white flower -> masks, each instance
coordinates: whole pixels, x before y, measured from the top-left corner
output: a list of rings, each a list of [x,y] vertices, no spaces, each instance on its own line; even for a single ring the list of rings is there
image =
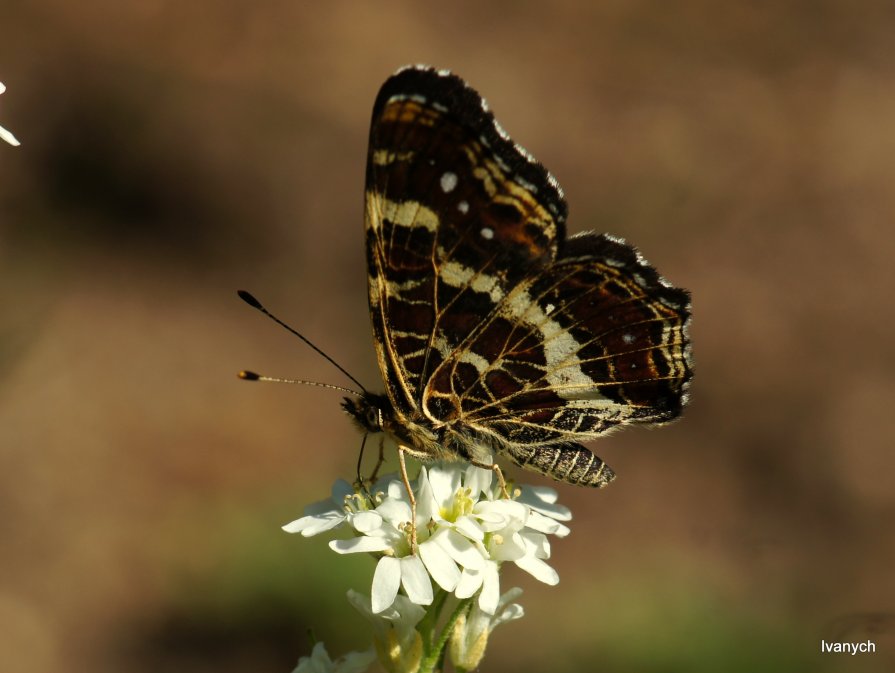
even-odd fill
[[[383,554],[377,564],[372,583],[372,611],[378,613],[391,606],[401,587],[412,601],[419,605],[430,605],[434,597],[431,578],[447,591],[452,591],[459,580],[460,572],[451,553],[462,558],[465,551],[457,541],[445,540],[447,532],[430,535],[422,529],[426,515],[418,510],[417,517],[420,539],[418,555],[412,554],[409,539],[410,503],[401,481],[391,480],[387,483],[387,495],[374,511],[352,517],[351,524],[360,536],[346,540],[333,540],[329,545],[336,553],[378,552]]]
[[[493,615],[484,611],[474,603],[468,614],[461,615],[455,624],[451,634],[448,651],[454,666],[466,670],[472,670],[478,667],[484,654],[490,634],[499,625],[525,616],[521,605],[509,602],[516,599],[523,591],[515,587],[501,596]]]
[[[1,139],[14,146],[18,146],[21,144],[12,133],[0,125],[0,139]],[[0,81],[0,94],[4,93],[6,89],[5,85]]]
[[[322,642],[318,642],[314,646],[310,657],[302,657],[292,673],[362,673],[367,670],[376,657],[375,653],[371,650],[364,652],[351,652],[333,663]]]
[[[547,488],[525,488],[515,500],[500,499],[500,487],[493,483],[493,471],[470,466],[466,469],[464,485],[460,485],[460,471],[434,467],[429,473],[429,480],[433,486],[433,493],[440,502],[440,511],[458,515],[454,520],[455,527],[476,542],[485,560],[484,565],[465,565],[455,593],[458,598],[469,597],[480,591],[478,605],[485,613],[494,614],[499,604],[499,564],[509,560],[544,583],[555,585],[559,580],[558,574],[543,561],[550,557],[550,548],[543,531],[563,536],[569,534],[569,529],[554,519],[558,518],[571,519],[569,509],[555,505],[556,492]],[[474,503],[471,508],[463,506],[464,495],[466,500]],[[483,494],[486,500],[477,500]]]
[[[413,488],[417,504],[415,521],[419,554],[414,554],[410,544],[411,503],[403,483],[394,475],[382,478],[372,490],[375,496],[357,493],[344,481],[336,482],[331,499],[309,507],[304,517],[284,526],[285,530],[308,536],[335,529],[351,529],[353,538],[330,541],[330,547],[338,553],[371,553],[379,556],[372,583],[371,610],[377,615],[393,605],[401,590],[416,605],[430,605],[434,599],[433,584],[461,599],[478,595],[478,608],[493,616],[500,606],[499,566],[510,561],[546,584],[557,584],[559,575],[545,562],[551,556],[547,533],[565,537],[570,531],[562,522],[572,518],[568,509],[556,504],[556,492],[549,488],[514,488],[516,499],[503,498],[491,470],[451,463],[421,469]]]
[[[342,479],[336,481],[332,488],[330,499],[318,502],[306,507],[304,516],[283,526],[283,530],[290,533],[300,533],[305,537],[311,536],[337,528],[353,516],[367,508],[367,501],[356,493],[352,486]]]

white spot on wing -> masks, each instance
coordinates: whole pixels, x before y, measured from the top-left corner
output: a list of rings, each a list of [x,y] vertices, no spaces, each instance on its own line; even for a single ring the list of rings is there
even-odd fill
[[[626,344],[630,344],[634,342],[635,338],[632,334],[628,333],[625,333],[622,337],[623,342]]]
[[[448,193],[455,189],[458,183],[458,178],[456,174],[452,172],[445,172],[440,179],[440,185],[443,192]]]
[[[489,227],[483,227],[480,232],[480,234],[484,239],[489,240],[493,239],[494,235],[494,230]]]
[[[457,208],[461,213],[466,214],[469,210],[469,206],[468,202],[464,200],[465,201],[460,201],[457,206]]]

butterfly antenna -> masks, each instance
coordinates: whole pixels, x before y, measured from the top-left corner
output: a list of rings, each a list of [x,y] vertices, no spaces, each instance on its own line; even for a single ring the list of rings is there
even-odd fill
[[[238,295],[241,299],[299,338],[333,365],[353,382],[365,393],[367,392],[364,386],[354,377],[333,359],[303,335],[271,313],[252,295],[247,291],[239,290]],[[240,372],[240,377],[249,380],[286,381],[257,375],[252,372]],[[331,385],[305,381],[290,381],[288,382],[303,383],[337,389],[345,391],[346,389]],[[357,395],[358,393],[348,390],[353,394]]]
[[[320,387],[346,392],[355,396],[361,396],[362,394],[352,389],[330,384],[307,380],[287,379],[262,375],[252,371],[244,370],[238,373],[238,378],[249,381],[273,382],[277,383],[298,384],[308,385]]]

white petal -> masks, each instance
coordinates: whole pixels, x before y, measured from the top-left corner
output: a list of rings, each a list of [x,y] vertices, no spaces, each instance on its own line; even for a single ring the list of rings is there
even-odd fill
[[[347,592],[348,601],[363,615],[369,619],[375,618],[372,611],[371,599],[366,595],[349,588]]]
[[[379,615],[382,618],[391,622],[398,633],[399,638],[403,638],[411,635],[410,631],[414,630],[416,626],[426,615],[426,609],[414,603],[408,597],[398,593],[392,606]]]
[[[391,546],[387,538],[364,536],[360,537],[341,540],[333,540],[328,543],[332,550],[340,554],[355,553],[364,553],[384,551]]]
[[[559,575],[554,569],[542,560],[530,556],[526,556],[514,562],[517,566],[524,570],[543,583],[553,586],[559,583]]]
[[[431,485],[433,494],[439,507],[448,507],[452,499],[461,485],[461,479],[458,469],[447,466],[440,465],[433,466],[429,472],[429,481]]]
[[[461,516],[456,521],[453,528],[472,540],[481,541],[484,539],[485,532],[474,518],[467,516]]]
[[[471,465],[467,468],[463,485],[471,489],[473,499],[477,500],[482,493],[490,495],[491,485],[494,474],[492,470],[479,468],[475,466]]]
[[[403,483],[403,480],[393,480],[388,483],[387,490],[387,497],[396,500],[407,500],[408,496],[406,488]]]
[[[561,521],[567,521],[572,518],[571,511],[567,507],[556,504],[557,498],[557,494],[556,490],[548,487],[540,486],[525,486],[521,488],[521,494],[517,499],[517,501],[527,505],[533,509],[551,518]]]
[[[466,538],[454,530],[449,530],[444,536],[438,536],[436,543],[440,545],[451,558],[465,568],[476,569],[483,567],[487,557],[484,548],[477,545]]]
[[[558,537],[564,537],[568,535],[570,531],[568,527],[551,518],[545,516],[537,511],[532,510],[529,515],[526,521],[526,527],[543,533],[556,535]]]
[[[542,534],[529,531],[524,531],[520,533],[520,537],[526,549],[526,553],[540,559],[545,559],[550,558],[551,551],[550,548],[550,543],[546,536]]]
[[[334,670],[332,662],[322,642],[318,642],[313,646],[311,657],[301,657],[298,664],[292,673],[327,673]]]
[[[504,608],[497,614],[492,622],[491,627],[492,629],[500,624],[522,618],[524,615],[524,610],[521,605],[513,603]]]
[[[378,562],[373,579],[371,597],[371,606],[374,613],[379,613],[391,606],[394,601],[401,583],[401,565],[399,560],[392,557],[384,556]]]
[[[499,575],[497,563],[488,563],[483,570],[483,586],[478,603],[481,610],[488,614],[494,614],[497,609],[500,597],[499,584]]]
[[[500,599],[497,604],[497,609],[502,610],[513,601],[522,596],[522,590],[518,587],[514,587],[500,596]]]
[[[515,587],[508,590],[508,591],[501,595],[499,602],[499,608],[502,608],[522,595],[523,591],[520,587]]]
[[[409,522],[411,518],[411,508],[408,502],[391,497],[387,497],[375,510],[385,519],[396,527],[406,522]]]
[[[558,492],[554,488],[543,486],[526,486],[522,491],[528,493],[539,502],[546,504],[555,504],[558,499]]]
[[[417,506],[417,522],[427,522],[431,520],[441,520],[440,506],[437,502],[429,478],[427,478],[425,471],[421,469],[421,472],[417,482],[418,486],[416,494]]]
[[[21,144],[14,135],[6,129],[0,125],[0,139],[1,139],[14,146],[18,146]]]
[[[379,513],[372,511],[365,511],[359,513],[352,517],[352,524],[357,531],[363,533],[370,533],[380,528],[383,523],[383,518]]]
[[[525,523],[529,510],[526,506],[514,501],[505,500],[479,502],[474,508],[475,515],[480,519],[483,530],[492,532],[510,525],[520,529]]]
[[[466,568],[462,571],[460,580],[454,592],[457,598],[461,599],[470,597],[476,593],[481,587],[484,575],[484,568],[477,570]]]
[[[399,559],[401,570],[401,583],[409,599],[419,605],[428,605],[432,603],[434,597],[430,578],[422,561],[418,556],[414,555]]]
[[[460,571],[453,559],[438,543],[435,536],[419,546],[419,554],[426,568],[439,586],[449,592],[453,591],[460,579]]]
[[[526,555],[527,551],[527,545],[521,536],[517,533],[513,533],[508,531],[501,535],[499,544],[496,536],[492,539],[489,546],[490,556],[493,560],[500,561],[514,561]]]
[[[474,509],[478,525],[484,532],[491,532],[502,529],[507,526],[509,522],[502,512],[493,508],[485,506],[494,502],[479,502]]]
[[[300,533],[305,537],[309,537],[332,529],[337,527],[346,521],[346,516],[342,513],[331,511],[321,516],[306,516],[282,526],[283,530],[289,533]]]

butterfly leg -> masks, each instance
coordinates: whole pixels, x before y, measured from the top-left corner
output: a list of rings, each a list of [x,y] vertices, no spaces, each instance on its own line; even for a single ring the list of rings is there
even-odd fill
[[[385,460],[384,455],[384,435],[380,436],[379,443],[379,453],[377,462],[373,470],[369,479],[371,483],[375,482],[378,476],[378,473]]]
[[[502,471],[500,467],[495,463],[491,464],[491,468],[497,476],[500,489],[502,495],[504,499],[510,499],[510,495],[508,492],[506,482]]]
[[[361,472],[363,455],[368,435],[364,433],[356,467],[356,476],[357,478],[354,485],[356,489],[363,489],[369,497],[370,494],[366,487],[365,480],[362,476]]]
[[[362,489],[372,501],[372,494],[367,486],[368,482],[371,488],[375,482],[379,471],[385,460],[384,455],[384,436],[380,436],[379,445],[379,454],[377,462],[369,478],[362,477],[362,461],[366,442],[368,435],[364,433],[364,436],[358,458],[356,473],[356,480],[354,485],[356,489]]]
[[[480,468],[492,470],[497,478],[501,494],[504,499],[511,499],[507,489],[506,482],[501,469],[497,463],[482,463],[471,460],[469,462],[473,465]]]
[[[398,444],[398,451],[399,463],[402,479],[408,494],[411,508],[411,519],[410,524],[411,542],[411,553],[415,555],[417,551],[416,509],[416,500],[411,487],[407,472],[405,460],[405,452],[409,452],[413,454],[412,450]]]

